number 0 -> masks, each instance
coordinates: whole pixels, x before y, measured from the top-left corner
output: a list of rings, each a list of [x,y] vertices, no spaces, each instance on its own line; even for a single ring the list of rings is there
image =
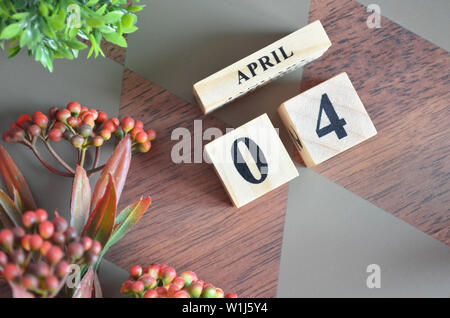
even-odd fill
[[[267,178],[268,166],[266,159],[262,151],[258,145],[254,141],[247,137],[243,137],[236,140],[234,142],[231,149],[231,153],[234,165],[241,176],[247,181],[254,184],[260,184]],[[249,151],[254,160],[259,171],[261,175],[260,179],[256,179],[250,170],[241,153],[238,146],[239,142],[243,142]]]

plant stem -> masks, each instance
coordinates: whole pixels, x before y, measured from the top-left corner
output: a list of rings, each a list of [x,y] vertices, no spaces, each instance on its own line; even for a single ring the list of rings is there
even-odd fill
[[[97,167],[87,171],[87,175],[90,176],[95,173],[104,169],[106,165],[104,163],[104,165]]]
[[[48,150],[57,161],[70,173],[75,174],[75,172],[53,149],[50,144],[47,140],[43,140],[44,143]]]
[[[71,173],[67,173],[60,171],[56,169],[46,162],[34,146],[27,142],[28,143],[22,143],[25,145],[30,148],[39,161],[49,170],[53,173],[54,173],[61,176],[68,177],[74,177],[74,174]]]
[[[100,147],[96,147],[95,153],[95,157],[93,162],[92,169],[93,169],[97,168],[100,157]]]
[[[86,149],[84,148],[82,149],[81,150],[81,155],[79,163],[79,166],[83,168],[84,163],[85,159]]]

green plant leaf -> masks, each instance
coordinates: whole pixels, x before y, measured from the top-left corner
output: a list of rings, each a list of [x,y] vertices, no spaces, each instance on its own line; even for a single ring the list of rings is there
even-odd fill
[[[86,172],[81,166],[77,166],[73,182],[71,202],[71,217],[70,224],[80,235],[89,217],[90,206],[91,196],[91,190],[89,180],[87,176]]]
[[[110,158],[106,164],[95,186],[92,198],[91,205],[91,211],[97,204],[97,203],[104,194],[108,183],[109,175],[110,173],[114,178],[115,184],[116,186],[117,202],[119,201],[127,176],[130,165],[131,159],[131,140],[128,134],[117,146],[114,151]]]
[[[0,39],[10,39],[16,36],[22,29],[22,25],[19,23],[13,23],[4,28],[0,34]]]
[[[31,14],[28,12],[20,12],[22,13],[17,13],[12,15],[11,18],[18,20],[21,20],[29,16]]]
[[[133,33],[138,30],[138,27],[134,26],[132,26],[128,28],[125,28],[121,31],[124,31],[122,32],[128,34]]]
[[[0,190],[0,213],[5,212],[6,214],[14,225],[15,226],[21,226],[22,222],[21,219],[22,215],[20,211],[17,207],[12,199],[2,190]]]
[[[107,8],[107,4],[106,3],[104,4],[98,9],[97,8],[96,14],[101,16],[105,13]]]
[[[12,58],[17,55],[20,51],[21,49],[20,45],[19,45],[9,48],[7,52],[9,53],[9,54],[8,58]]]
[[[105,25],[105,23],[102,19],[95,17],[87,17],[86,20],[87,25],[94,28],[101,27]]]
[[[145,5],[132,5],[128,7],[127,6],[127,10],[130,12],[136,12],[141,11],[144,7],[145,9]]]
[[[104,34],[104,37],[107,41],[122,47],[127,47],[127,43],[124,37],[115,32],[114,33],[110,33]]]
[[[16,190],[19,194],[25,210],[36,210],[36,205],[28,185],[25,180],[23,176],[9,155],[4,148],[0,144],[0,174],[2,178],[3,184],[6,189],[6,193],[13,198]]]
[[[112,11],[103,16],[103,19],[105,23],[109,24],[113,24],[121,20],[123,15],[123,12],[116,10],[118,11]]]
[[[92,296],[93,289],[94,283],[94,271],[92,267],[91,267],[83,277],[80,281],[72,297],[73,298],[91,298]]]
[[[108,183],[103,197],[98,202],[95,208],[91,213],[87,222],[83,230],[83,234],[99,241],[104,247],[112,233],[114,226],[116,216],[117,202],[116,190],[113,176],[109,173],[108,178]]]

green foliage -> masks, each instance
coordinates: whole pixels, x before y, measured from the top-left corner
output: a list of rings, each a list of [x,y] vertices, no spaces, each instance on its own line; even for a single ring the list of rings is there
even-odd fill
[[[77,57],[79,51],[88,48],[86,43],[90,42],[90,49],[87,57],[104,55],[100,45],[102,39],[123,47],[128,46],[123,34],[134,33],[137,29],[136,25],[137,19],[135,13],[143,9],[144,5],[132,4],[140,0],[129,1],[127,5],[127,0],[0,0],[0,48],[5,50],[5,44],[9,44],[7,51],[10,58],[18,54],[22,48],[26,48],[29,56],[38,61],[52,73],[53,67],[53,58],[59,58],[72,59]]]

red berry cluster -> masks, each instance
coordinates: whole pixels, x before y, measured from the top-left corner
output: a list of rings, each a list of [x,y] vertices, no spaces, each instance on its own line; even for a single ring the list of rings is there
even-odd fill
[[[178,276],[174,268],[164,264],[156,264],[144,267],[137,265],[130,267],[130,278],[122,285],[121,292],[126,295],[135,298],[225,298],[237,298],[237,294],[233,293],[225,295],[222,289],[214,287],[213,285],[198,279],[197,275],[191,271],[184,271]]]
[[[76,231],[67,224],[66,220],[57,214],[53,221],[49,221],[47,212],[41,208],[37,210],[25,212],[22,217],[23,227],[18,227],[0,230],[0,273],[6,280],[17,284],[37,296],[48,297],[56,293],[68,274],[70,264],[87,265],[93,264],[98,260],[98,256],[102,249],[101,244],[88,237],[78,237]]]
[[[48,117],[41,112],[36,112],[31,116],[24,114],[20,116],[16,122],[12,123],[9,130],[3,133],[3,140],[6,142],[22,142],[25,140],[32,143],[35,137],[39,137],[57,142],[64,138],[69,141],[76,148],[85,149],[91,146],[99,147],[113,135],[119,140],[129,133],[133,142],[133,149],[142,152],[146,152],[150,150],[151,146],[151,141],[155,139],[156,135],[155,131],[151,129],[144,131],[144,126],[142,121],[136,121],[130,117],[125,117],[120,122],[118,118],[108,118],[107,114],[103,111],[94,109],[89,109],[85,106],[81,106],[78,102],[70,102],[65,108],[61,109],[54,107],[50,109]]]

